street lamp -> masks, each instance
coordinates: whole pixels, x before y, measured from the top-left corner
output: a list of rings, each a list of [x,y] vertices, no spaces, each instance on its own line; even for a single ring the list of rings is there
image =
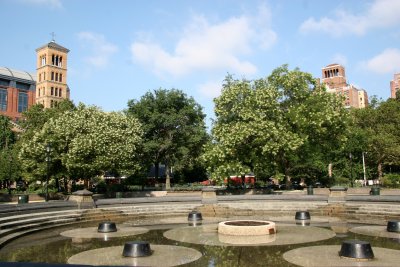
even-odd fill
[[[9,154],[9,181],[7,182],[7,186],[9,194],[11,193],[10,186],[10,184],[12,180],[12,156],[13,155]]]
[[[50,158],[51,147],[49,143],[47,143],[46,148],[46,157],[47,167],[47,171],[46,188],[46,192],[45,201],[47,202],[49,198],[48,191],[48,187],[50,175],[50,171],[49,170],[50,166],[51,156]]]
[[[350,175],[351,183],[351,187],[353,187],[353,177],[352,162],[352,155],[353,154],[349,153],[350,163]]]
[[[367,152],[362,152],[363,169],[364,181],[364,186],[367,186],[366,172],[365,161],[365,154],[367,154]]]

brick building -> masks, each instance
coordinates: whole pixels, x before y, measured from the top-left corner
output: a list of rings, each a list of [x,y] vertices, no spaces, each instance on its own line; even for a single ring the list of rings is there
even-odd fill
[[[56,106],[61,100],[70,98],[70,90],[67,84],[67,55],[69,50],[59,45],[54,40],[36,49],[37,59],[36,63],[37,69],[36,75],[25,71],[15,70],[5,67],[0,67],[0,114],[8,116],[14,121],[18,121],[21,117],[23,112],[36,103],[40,103],[46,108],[51,108]]]
[[[10,68],[0,67],[0,114],[5,115],[9,117],[14,121],[18,121],[20,118],[22,113],[35,103],[35,92],[36,84],[35,75],[30,73],[11,69]]]
[[[364,108],[368,106],[368,96],[366,91],[362,89],[359,89],[352,85],[347,83],[345,72],[345,68],[338,64],[330,64],[322,69],[322,82],[327,86],[327,92],[334,93],[338,95],[344,96],[344,105],[348,108],[352,107],[357,108]]]
[[[391,94],[391,98],[396,98],[396,91],[397,93],[400,89],[400,73],[396,73],[398,74],[394,74],[394,78],[393,79],[390,83]]]

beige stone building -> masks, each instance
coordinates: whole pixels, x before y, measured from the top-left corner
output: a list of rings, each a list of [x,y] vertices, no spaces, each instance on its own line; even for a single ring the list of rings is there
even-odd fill
[[[47,44],[36,49],[37,55],[37,71],[36,94],[36,103],[40,103],[46,108],[51,108],[56,106],[61,100],[70,98],[70,91],[67,84],[67,55],[69,50],[58,44],[53,40]]]
[[[390,83],[391,94],[391,98],[396,98],[396,91],[397,93],[400,89],[400,73],[396,73],[398,74],[394,74],[394,78],[393,79]]]
[[[345,68],[338,64],[330,64],[322,69],[322,78],[321,82],[327,86],[327,92],[334,93],[344,97],[344,103],[345,107],[350,108],[350,107],[357,108],[364,108],[368,106],[368,96],[366,90],[356,88],[355,86],[347,83],[345,72]]]

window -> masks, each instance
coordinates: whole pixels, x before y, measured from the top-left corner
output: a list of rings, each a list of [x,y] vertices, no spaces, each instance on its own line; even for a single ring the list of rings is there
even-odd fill
[[[59,92],[59,97],[62,97],[62,89],[60,87]]]
[[[58,73],[56,73],[55,76],[55,81],[58,81]]]
[[[44,71],[43,76],[43,80],[46,80],[46,73]]]
[[[59,67],[62,67],[62,57],[60,57],[59,62]]]
[[[58,88],[55,88],[55,96],[58,96]]]
[[[46,55],[45,55],[41,57],[41,66],[42,66],[46,65]]]
[[[40,97],[40,94],[41,88],[38,88],[38,97]]]
[[[0,110],[2,111],[6,111],[7,109],[7,97],[8,93],[6,89],[0,89]]]
[[[51,108],[55,107],[54,106],[54,102],[55,101],[51,100],[50,105]]]
[[[52,58],[52,65],[56,64],[55,63],[55,57],[53,53]]]
[[[59,78],[59,82],[62,82],[62,74],[60,72]]]
[[[18,112],[20,113],[26,111],[28,107],[28,94],[25,92],[19,92],[18,97]]]
[[[8,87],[9,85],[9,80],[4,79],[0,79],[0,86],[3,86]]]
[[[51,72],[51,80],[54,81],[54,72]]]
[[[29,90],[30,88],[30,84],[23,83],[17,82],[16,83],[16,88],[24,90]]]
[[[55,94],[54,93],[54,87],[51,87],[51,95]]]

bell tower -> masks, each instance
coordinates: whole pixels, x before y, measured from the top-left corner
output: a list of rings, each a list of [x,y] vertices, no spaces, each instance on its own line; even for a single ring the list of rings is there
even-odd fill
[[[50,42],[36,49],[37,57],[36,101],[37,104],[41,104],[46,108],[52,108],[57,106],[62,100],[70,98],[70,91],[67,82],[67,57],[69,50],[56,43],[53,36],[53,40]]]

